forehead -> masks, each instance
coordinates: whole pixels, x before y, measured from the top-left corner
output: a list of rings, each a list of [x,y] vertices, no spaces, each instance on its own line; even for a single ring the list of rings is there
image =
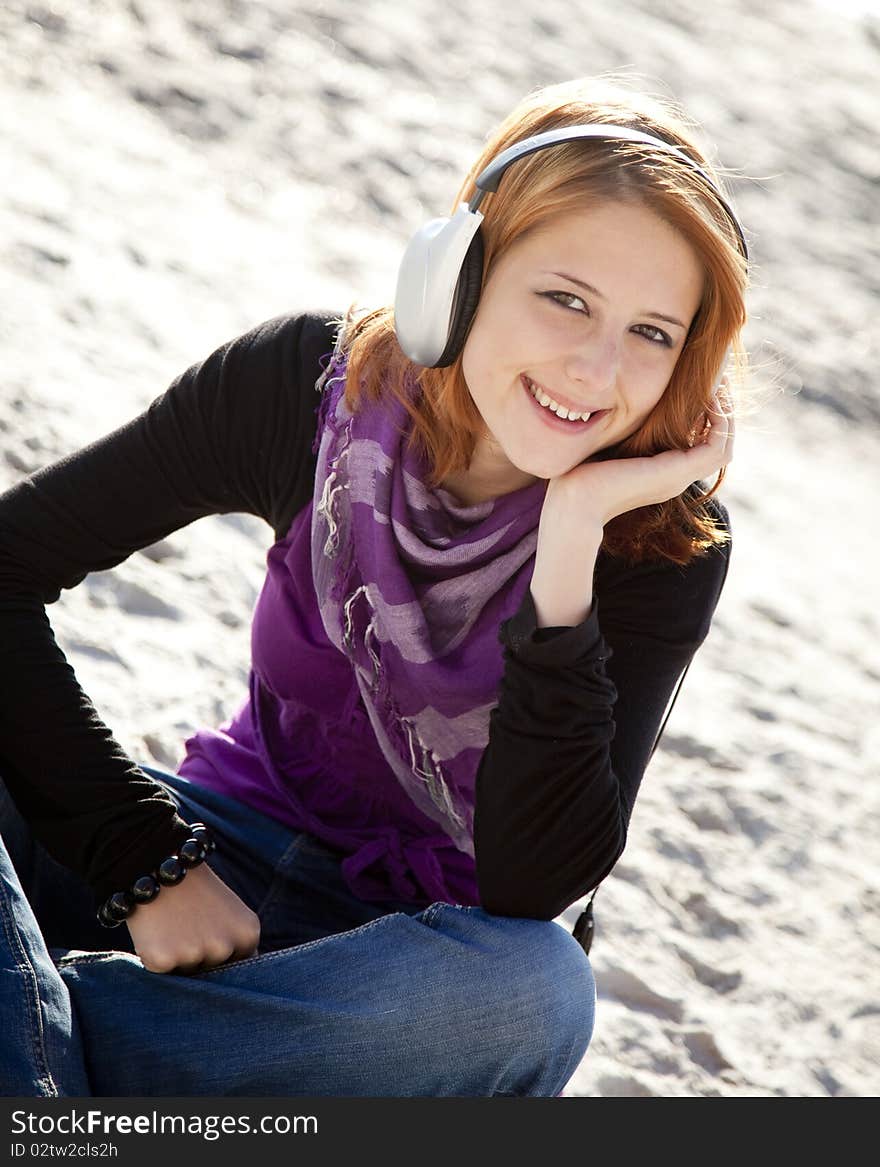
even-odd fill
[[[702,294],[704,275],[703,265],[694,247],[680,232],[647,206],[637,202],[603,201],[561,216],[549,217],[520,237],[510,248],[505,257],[511,264],[532,270],[544,268],[574,276],[591,284],[603,293],[632,285],[647,289],[664,288],[668,294],[697,305]]]
[[[695,254],[693,247],[679,231],[648,206],[638,202],[616,200],[596,202],[581,209],[555,216],[548,216],[525,233],[514,243],[514,247],[537,251],[565,247],[581,248],[587,246],[594,248],[603,243],[621,248],[629,244],[628,250],[636,252],[643,240],[649,239],[665,251]]]

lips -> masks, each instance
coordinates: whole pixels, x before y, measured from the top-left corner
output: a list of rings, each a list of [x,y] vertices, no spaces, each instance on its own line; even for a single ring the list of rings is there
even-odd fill
[[[555,430],[563,432],[583,433],[586,429],[599,421],[608,411],[604,409],[590,412],[586,419],[582,415],[588,411],[582,410],[571,410],[579,415],[576,421],[571,419],[568,407],[556,402],[548,391],[523,374],[521,381],[534,409],[541,414],[543,420]],[[542,404],[541,400],[546,400],[548,404]],[[560,410],[565,416],[559,416]]]

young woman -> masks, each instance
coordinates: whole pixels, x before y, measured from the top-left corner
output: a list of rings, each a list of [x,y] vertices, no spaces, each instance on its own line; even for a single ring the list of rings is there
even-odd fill
[[[709,627],[726,572],[730,545],[727,511],[712,496],[733,453],[733,402],[724,362],[741,365],[747,252],[740,225],[681,113],[672,106],[605,83],[575,81],[531,93],[493,134],[456,199],[452,222],[428,224],[405,252],[395,310],[278,317],[226,345],[183,375],[137,419],[75,455],[20,482],[0,499],[0,828],[0,989],[4,1019],[0,1079],[5,1095],[556,1095],[586,1052],[593,1028],[595,989],[586,951],[554,918],[608,875],[623,850],[635,797],[671,694]],[[250,690],[230,721],[192,736],[176,775],[135,764],[110,737],[56,645],[43,606],[73,585],[202,516],[238,510],[263,516],[274,532],[264,587],[254,614]]]

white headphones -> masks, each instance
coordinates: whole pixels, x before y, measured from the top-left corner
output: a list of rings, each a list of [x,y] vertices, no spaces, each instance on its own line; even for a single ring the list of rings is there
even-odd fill
[[[426,223],[413,235],[404,253],[398,274],[394,311],[396,337],[403,351],[413,361],[426,367],[446,367],[454,362],[463,345],[480,296],[483,261],[483,243],[480,228],[483,216],[478,209],[485,193],[495,192],[503,174],[514,161],[550,146],[581,139],[624,141],[650,146],[682,161],[702,179],[733,224],[745,260],[749,257],[743,229],[736,214],[709,174],[684,152],[659,138],[625,127],[606,124],[574,125],[537,134],[509,147],[490,163],[475,180],[477,190],[469,204],[462,203],[451,218],[436,218]]]

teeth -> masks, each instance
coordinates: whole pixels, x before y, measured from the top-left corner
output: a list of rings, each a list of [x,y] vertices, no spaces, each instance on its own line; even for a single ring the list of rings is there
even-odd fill
[[[585,421],[590,418],[591,412],[580,412],[570,411],[565,407],[560,405],[543,390],[538,387],[530,379],[526,378],[531,393],[541,406],[548,408],[563,420],[580,421]]]

